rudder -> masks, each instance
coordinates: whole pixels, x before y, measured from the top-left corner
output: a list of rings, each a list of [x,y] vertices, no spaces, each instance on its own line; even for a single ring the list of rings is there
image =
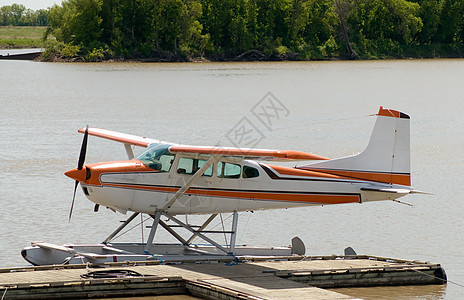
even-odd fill
[[[306,170],[311,170],[363,180],[375,181],[393,184],[397,184],[410,186],[410,117],[406,114],[395,110],[387,109],[380,107],[375,125],[371,135],[370,141],[364,151],[357,155],[330,160],[299,167]]]

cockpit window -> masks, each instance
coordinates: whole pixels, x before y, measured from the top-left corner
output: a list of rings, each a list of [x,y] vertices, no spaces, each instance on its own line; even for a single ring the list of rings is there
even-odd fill
[[[170,153],[168,149],[172,145],[162,144],[154,144],[153,146],[149,146],[149,148],[143,152],[138,156],[136,158],[152,169],[157,171],[164,172],[169,172],[170,169],[175,156],[175,155]]]
[[[207,161],[206,160],[187,158],[180,158],[178,164],[177,169],[177,173],[180,174],[194,175]],[[213,165],[212,165],[201,175],[211,177],[213,174]]]

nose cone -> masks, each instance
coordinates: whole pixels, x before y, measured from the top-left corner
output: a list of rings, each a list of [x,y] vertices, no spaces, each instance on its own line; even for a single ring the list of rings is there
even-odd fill
[[[85,167],[79,170],[76,168],[68,171],[64,173],[67,176],[77,181],[82,182],[86,180],[86,169]]]

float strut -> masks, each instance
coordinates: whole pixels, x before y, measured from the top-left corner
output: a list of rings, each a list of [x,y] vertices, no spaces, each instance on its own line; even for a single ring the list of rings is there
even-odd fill
[[[222,251],[227,254],[229,254],[228,253],[227,249],[226,249],[211,239],[207,237],[201,233],[195,230],[190,226],[186,224],[174,217],[165,212],[162,213],[162,214],[169,218],[174,222],[183,227],[195,235],[208,242],[213,245],[218,249]]]
[[[156,232],[157,227],[159,223],[161,215],[162,214],[161,211],[156,211],[155,214],[150,216],[154,219],[151,228],[147,241],[145,249],[145,251],[150,252],[151,252],[151,248],[153,244],[153,240]]]
[[[131,222],[139,213],[137,212],[135,212],[125,221],[112,233],[101,243],[106,244],[111,241],[111,239],[115,236]]]
[[[230,245],[230,249],[229,250],[231,254],[234,254],[235,250],[236,242],[237,229],[238,221],[238,215],[237,211],[234,211],[233,214],[232,229]]]
[[[219,213],[214,213],[216,214],[212,214],[201,226],[198,230],[199,231],[201,231],[205,229],[218,214]],[[194,234],[185,242],[188,244],[189,244],[195,239],[196,235]]]

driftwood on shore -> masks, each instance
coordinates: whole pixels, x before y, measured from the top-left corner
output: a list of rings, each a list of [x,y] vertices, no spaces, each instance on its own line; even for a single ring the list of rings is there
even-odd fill
[[[298,60],[299,56],[299,54],[297,53],[293,53],[289,52],[281,54],[275,54],[267,55],[263,52],[258,50],[253,49],[243,53],[237,56],[232,60],[237,61],[275,61]]]

